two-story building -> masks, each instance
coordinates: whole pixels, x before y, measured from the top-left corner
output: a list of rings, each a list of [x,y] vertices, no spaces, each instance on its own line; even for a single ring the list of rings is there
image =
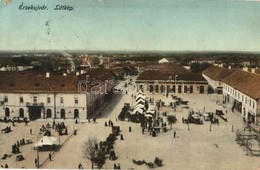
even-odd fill
[[[26,117],[32,120],[40,118],[46,119],[47,118],[56,118],[69,119],[73,118],[86,119],[92,115],[106,100],[111,99],[113,84],[109,83],[105,84],[107,81],[114,80],[114,75],[108,70],[104,68],[98,68],[86,70],[84,74],[79,75],[77,72],[75,75],[50,75],[50,73],[46,73],[46,75],[38,75],[22,74],[15,72],[1,72],[0,93],[0,117]],[[95,88],[102,89],[99,93],[92,93],[91,90]],[[95,79],[100,84],[92,84]]]
[[[257,125],[260,125],[260,75],[240,70],[238,70],[223,80],[223,93],[224,101],[227,105],[227,106],[231,108],[233,112],[237,112],[242,115],[249,121]]]

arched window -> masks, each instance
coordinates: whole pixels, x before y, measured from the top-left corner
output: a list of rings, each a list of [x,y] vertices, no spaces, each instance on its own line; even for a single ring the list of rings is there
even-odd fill
[[[74,111],[74,119],[77,118],[79,118],[79,111],[80,110],[76,109]]]
[[[19,110],[19,116],[20,118],[24,118],[24,110],[25,109],[21,108]]]
[[[47,118],[51,118],[52,116],[52,110],[51,109],[47,109]]]
[[[61,118],[64,119],[65,119],[65,109],[61,109]]]
[[[5,117],[10,117],[10,110],[7,106],[7,108],[5,108]]]

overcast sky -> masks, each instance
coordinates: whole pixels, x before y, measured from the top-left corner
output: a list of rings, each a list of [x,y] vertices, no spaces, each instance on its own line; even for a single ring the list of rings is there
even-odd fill
[[[124,0],[18,0],[12,0],[10,5],[6,6],[4,0],[0,1],[0,50],[96,50],[100,51],[105,50],[152,50],[175,51],[188,51],[186,50],[198,51],[260,51],[260,2],[256,1],[218,0]],[[25,5],[44,5],[48,6],[48,10],[44,11],[26,11],[18,9],[22,2]],[[74,11],[56,11],[52,9],[59,5],[73,5]]]

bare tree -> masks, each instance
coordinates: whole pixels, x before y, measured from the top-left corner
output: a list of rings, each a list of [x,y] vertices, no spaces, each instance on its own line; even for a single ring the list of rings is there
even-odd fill
[[[96,153],[96,151],[95,147],[98,143],[97,144],[97,139],[92,137],[89,138],[85,141],[84,142],[82,153],[83,153],[83,158],[86,159],[90,160],[92,164],[92,170],[94,167],[94,161]]]
[[[99,169],[101,169],[105,162],[106,156],[105,158],[105,153],[100,149],[98,147],[98,143],[96,138],[92,137],[89,137],[84,143],[82,153],[83,151],[83,158],[86,159],[90,160],[92,164],[92,167],[90,168],[94,169],[94,163],[96,164]]]

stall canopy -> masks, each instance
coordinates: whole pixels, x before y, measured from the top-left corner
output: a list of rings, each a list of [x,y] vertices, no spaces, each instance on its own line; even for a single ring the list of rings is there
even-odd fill
[[[145,99],[141,98],[137,98],[139,99],[136,99],[136,102],[142,101],[145,102]]]
[[[144,109],[145,108],[144,104],[139,104],[135,106],[135,108],[139,108]]]
[[[137,96],[139,95],[143,95],[144,97],[145,93],[141,91],[138,91]]]
[[[142,114],[143,113],[143,109],[141,108],[135,108],[133,112],[131,113],[134,114],[139,114],[137,113]]]
[[[139,102],[135,102],[135,106],[139,105],[140,104],[145,105],[145,101],[137,101]]]
[[[141,95],[137,95],[136,97],[136,101],[140,99],[141,97],[141,99],[145,99],[145,96],[140,94]]]
[[[57,139],[54,137],[43,136],[37,143],[36,141],[36,144],[32,147],[36,148],[44,146],[52,146],[59,145],[59,143],[58,139]]]

